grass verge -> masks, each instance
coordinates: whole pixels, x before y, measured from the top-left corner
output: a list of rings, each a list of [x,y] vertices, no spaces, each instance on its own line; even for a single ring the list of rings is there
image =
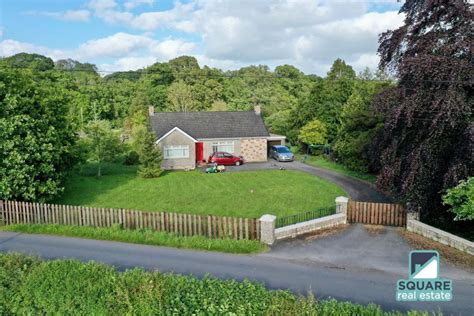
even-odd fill
[[[118,226],[107,228],[86,227],[59,225],[39,225],[33,224],[29,225],[21,224],[14,224],[0,227],[0,230],[19,232],[33,234],[43,234],[103,240],[117,241],[130,243],[172,247],[179,248],[194,249],[232,253],[240,253],[245,254],[261,252],[266,250],[266,246],[256,240],[213,239],[209,239],[202,236],[181,236],[171,233],[146,230],[131,230],[123,229]]]
[[[343,165],[327,159],[321,156],[308,156],[304,163],[306,163],[313,166],[331,170],[332,171],[342,174],[354,177],[371,183],[375,183],[376,175],[355,171],[349,169]],[[304,156],[304,155],[300,154],[296,155],[297,160],[302,161]]]
[[[303,172],[286,170],[268,170],[233,172],[214,174],[206,174],[200,170],[192,171],[170,171],[155,179],[144,179],[137,176],[136,167],[113,164],[103,164],[103,177],[97,178],[94,164],[87,164],[82,170],[71,173],[66,180],[64,194],[53,202],[57,204],[78,205],[93,207],[122,208],[149,211],[163,211],[202,215],[210,215],[255,218],[265,214],[272,214],[276,216],[284,216],[327,207],[335,207],[335,197],[346,194],[341,188],[330,182]]]
[[[398,229],[398,231],[407,241],[412,247],[419,250],[430,249],[437,250],[440,254],[442,259],[448,262],[453,265],[462,267],[474,273],[474,256],[449,246],[440,243],[415,233],[410,232],[403,228]]]
[[[310,293],[307,297],[295,295],[288,291],[269,291],[261,284],[248,281],[222,280],[207,276],[201,279],[174,274],[164,274],[157,272],[146,272],[140,269],[136,269],[119,272],[110,266],[94,262],[84,263],[74,260],[62,260],[42,261],[34,257],[14,253],[0,255],[0,313],[34,315],[38,314],[79,315],[406,315],[398,312],[384,312],[375,304],[363,305],[333,300],[316,300]],[[412,312],[408,315],[429,315],[426,313]]]

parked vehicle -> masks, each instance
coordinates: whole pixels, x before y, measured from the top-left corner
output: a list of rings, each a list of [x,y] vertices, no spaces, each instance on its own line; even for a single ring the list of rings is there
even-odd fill
[[[290,151],[288,147],[281,145],[276,145],[271,147],[270,152],[270,157],[274,158],[276,160],[281,162],[286,161],[294,161],[294,156],[292,152]]]
[[[242,156],[236,156],[226,152],[215,152],[208,158],[208,163],[216,163],[220,165],[234,165],[238,166],[244,163],[244,160]]]

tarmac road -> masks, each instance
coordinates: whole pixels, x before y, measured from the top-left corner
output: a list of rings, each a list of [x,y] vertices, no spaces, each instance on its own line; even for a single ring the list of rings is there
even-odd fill
[[[310,258],[296,256],[285,258],[277,246],[274,254],[244,255],[236,255],[197,251],[114,242],[41,235],[32,235],[9,232],[0,232],[0,252],[14,251],[37,255],[45,259],[74,258],[84,261],[92,260],[114,265],[120,270],[135,267],[142,267],[147,270],[158,270],[164,272],[175,272],[183,274],[192,274],[199,277],[208,274],[220,278],[241,280],[245,278],[262,282],[270,289],[290,289],[295,292],[305,294],[311,289],[318,298],[332,297],[341,300],[348,300],[362,304],[373,303],[380,304],[385,311],[394,309],[403,311],[411,309],[441,311],[446,314],[465,315],[474,315],[474,309],[472,301],[474,291],[474,277],[468,273],[453,274],[458,279],[453,279],[454,301],[442,303],[400,303],[395,300],[395,286],[398,279],[406,278],[406,274],[401,275],[388,270],[371,268],[363,269],[349,265],[343,266],[325,261],[317,261]],[[387,245],[386,252],[396,251]],[[384,253],[377,254],[382,257]],[[406,252],[400,255],[406,256]]]

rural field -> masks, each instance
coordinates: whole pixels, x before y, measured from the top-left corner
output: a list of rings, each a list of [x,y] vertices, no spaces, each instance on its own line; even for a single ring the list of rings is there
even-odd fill
[[[136,175],[137,167],[114,164],[103,165],[103,177],[96,177],[96,165],[88,164],[79,171],[72,172],[66,181],[64,194],[53,203],[76,205],[84,205],[92,207],[127,208],[148,211],[164,211],[206,215],[235,216],[253,218],[269,213],[278,216],[283,216],[335,205],[334,201],[337,196],[346,195],[344,191],[336,185],[322,179],[298,171],[278,170],[250,171],[216,174],[206,174],[198,170],[165,172],[161,177],[153,179],[145,179]]]

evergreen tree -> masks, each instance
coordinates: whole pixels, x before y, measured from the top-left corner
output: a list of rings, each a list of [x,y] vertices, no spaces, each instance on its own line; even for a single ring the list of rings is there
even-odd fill
[[[145,125],[135,127],[134,136],[135,148],[139,156],[139,161],[140,163],[138,172],[141,177],[146,178],[155,178],[160,176],[162,172],[161,168],[162,158],[162,154],[160,149],[155,143],[155,137],[154,133],[149,130]]]

